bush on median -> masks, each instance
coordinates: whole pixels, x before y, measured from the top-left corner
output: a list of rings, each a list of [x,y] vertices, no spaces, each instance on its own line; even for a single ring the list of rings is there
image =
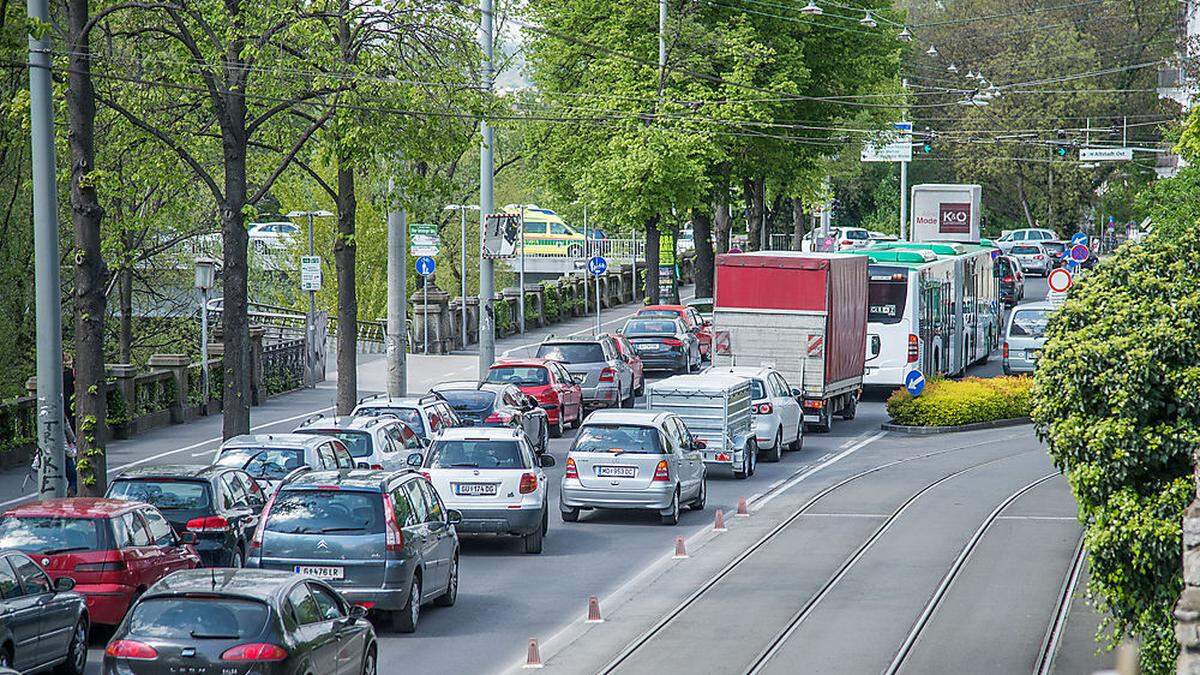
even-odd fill
[[[955,426],[1008,419],[1029,417],[1031,407],[1030,394],[1032,378],[1012,376],[995,378],[967,378],[960,380],[934,379],[929,382],[921,396],[913,397],[904,389],[898,390],[887,399],[887,409],[893,423],[900,425],[930,427]]]

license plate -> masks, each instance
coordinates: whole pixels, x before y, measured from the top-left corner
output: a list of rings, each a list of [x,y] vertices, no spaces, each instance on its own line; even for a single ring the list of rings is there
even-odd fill
[[[344,578],[344,568],[339,566],[320,566],[298,565],[293,568],[295,573],[321,579],[329,579],[340,580]]]
[[[1027,357],[1032,360],[1036,360],[1040,358],[1041,350],[1027,350]]]
[[[453,487],[455,495],[476,496],[493,496],[497,494],[497,485],[484,483],[454,483]]]
[[[655,344],[640,344],[636,346],[636,351],[655,351],[661,349],[663,345]]]
[[[636,467],[628,466],[597,466],[595,470],[598,477],[627,478],[634,478],[636,475]]]

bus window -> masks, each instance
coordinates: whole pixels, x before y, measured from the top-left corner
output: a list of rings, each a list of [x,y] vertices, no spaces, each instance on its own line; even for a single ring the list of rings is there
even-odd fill
[[[899,323],[905,316],[908,294],[908,274],[905,270],[892,268],[871,268],[868,291],[868,322],[889,325]]]

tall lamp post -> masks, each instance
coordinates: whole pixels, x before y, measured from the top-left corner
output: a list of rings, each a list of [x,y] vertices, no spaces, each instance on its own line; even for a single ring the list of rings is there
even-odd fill
[[[195,269],[194,284],[200,295],[201,339],[201,377],[202,405],[207,411],[207,406],[210,396],[210,383],[208,351],[208,322],[207,307],[209,292],[214,286],[216,261],[210,258],[200,257],[194,260]]]
[[[305,338],[308,345],[306,352],[306,379],[309,386],[316,386],[315,359],[315,312],[315,293],[320,285],[319,281],[314,285],[308,287],[309,301],[309,307],[306,322]],[[286,214],[289,219],[306,217],[308,226],[308,258],[315,257],[315,250],[314,217],[334,217],[334,213],[323,210],[311,210],[309,211],[293,211]]]
[[[461,306],[461,332],[464,350],[468,345],[468,332],[467,291],[466,219],[467,210],[480,211],[479,205],[455,204],[444,206],[445,211],[459,210],[460,214],[461,233],[460,256]]]

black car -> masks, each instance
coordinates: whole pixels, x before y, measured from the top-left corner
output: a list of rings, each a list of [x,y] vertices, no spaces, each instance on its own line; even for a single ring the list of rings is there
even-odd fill
[[[524,393],[514,384],[486,383],[464,381],[444,383],[436,386],[432,390],[447,401],[464,426],[512,427],[524,430],[538,453],[543,453],[548,449],[549,431],[548,415],[534,398]]]
[[[1019,264],[1013,258],[1006,256],[998,256],[995,263],[995,270],[1000,282],[1000,298],[1003,303],[1009,306],[1015,306],[1024,296],[1024,277]]]
[[[90,623],[83,596],[72,591],[75,580],[63,576],[53,582],[43,569],[27,555],[13,550],[0,550],[0,669],[11,668],[20,672],[30,672],[53,668],[57,674],[82,675],[87,663],[87,640]]]
[[[689,373],[699,369],[702,362],[699,340],[694,332],[690,330],[677,318],[644,317],[638,316],[627,321],[621,332],[625,335],[641,359],[645,370],[667,370],[677,373]]]
[[[1042,240],[1040,242],[1052,261],[1052,269],[1056,269],[1064,266],[1069,258],[1070,242],[1050,240]]]
[[[266,500],[263,490],[251,476],[239,468],[219,465],[165,465],[139,467],[127,470],[112,481],[106,494],[108,498],[145,502],[156,506],[178,533],[193,532],[196,537],[195,549],[206,567],[240,567],[244,564],[247,544],[251,539]]]
[[[103,662],[103,675],[122,675],[133,672],[143,675],[191,673],[254,673],[264,675],[301,675],[335,673],[339,675],[375,675],[377,671],[377,646],[373,627],[365,620],[366,608],[350,605],[331,587],[319,580],[288,572],[241,569],[210,569],[174,572],[154,585],[140,597],[107,645]]]

